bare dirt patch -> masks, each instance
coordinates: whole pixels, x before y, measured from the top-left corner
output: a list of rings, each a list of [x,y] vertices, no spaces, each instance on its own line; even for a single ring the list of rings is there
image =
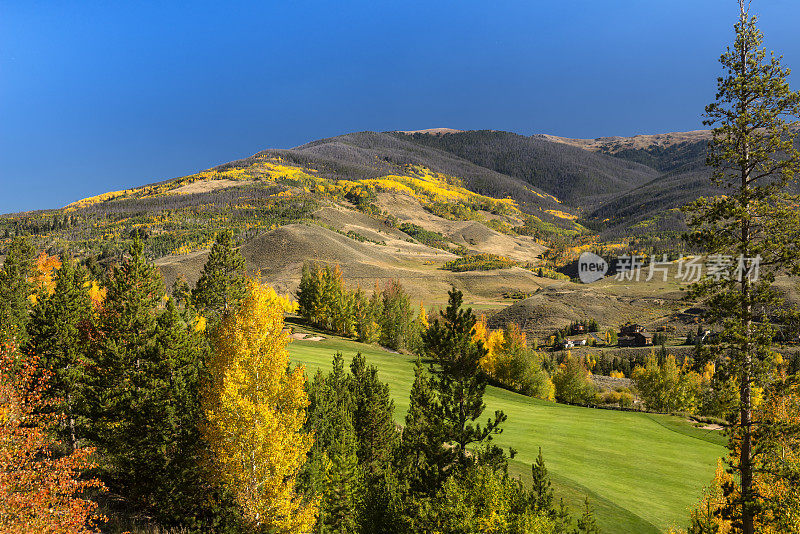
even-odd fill
[[[220,179],[218,180],[201,180],[177,188],[169,191],[170,194],[189,194],[206,193],[217,190],[231,187],[248,185],[255,182],[248,180],[240,180]]]

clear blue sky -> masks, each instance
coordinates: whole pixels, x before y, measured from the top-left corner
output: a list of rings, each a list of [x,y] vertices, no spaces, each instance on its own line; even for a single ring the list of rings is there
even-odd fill
[[[234,1],[155,2],[3,0],[0,4],[0,213],[60,206],[83,197],[195,172],[270,147],[285,148],[350,131],[412,129],[444,126],[465,129],[495,129],[583,138],[700,129],[702,107],[713,99],[718,57],[731,40],[737,6],[735,0],[503,0],[478,2],[466,0],[388,1]],[[786,64],[800,69],[800,1],[753,0],[769,47],[784,55]]]

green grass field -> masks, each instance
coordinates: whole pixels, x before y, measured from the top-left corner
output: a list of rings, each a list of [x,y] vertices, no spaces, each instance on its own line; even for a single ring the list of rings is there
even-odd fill
[[[512,446],[519,452],[511,465],[511,470],[528,480],[530,467],[541,446],[557,494],[576,512],[587,494],[604,533],[656,533],[685,524],[689,507],[694,505],[713,475],[716,459],[724,453],[719,432],[701,430],[676,417],[575,407],[537,400],[490,386],[486,394],[487,416],[497,409],[503,410],[509,418],[496,442],[505,448]],[[378,368],[381,379],[389,384],[396,408],[396,418],[401,422],[408,407],[408,396],[413,380],[413,359],[408,356],[392,353],[376,347],[327,336],[325,340],[317,342],[295,341],[288,346],[293,360],[305,364],[308,375],[312,376],[317,369],[330,370],[332,354],[342,351],[346,364],[359,351]]]

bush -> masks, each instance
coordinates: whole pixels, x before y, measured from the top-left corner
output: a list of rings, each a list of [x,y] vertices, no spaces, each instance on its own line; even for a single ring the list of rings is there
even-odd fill
[[[469,255],[449,261],[443,265],[443,269],[450,270],[455,272],[492,270],[514,267],[517,263],[507,258],[493,254],[478,254],[476,255]]]
[[[634,397],[630,391],[625,388],[620,388],[619,390],[611,391],[604,391],[598,394],[596,400],[599,404],[610,405],[615,405],[621,408],[630,408],[633,404]]]
[[[674,355],[667,355],[660,363],[655,354],[651,354],[644,367],[637,367],[631,375],[634,385],[648,410],[660,412],[694,411],[699,396],[701,392],[702,379],[696,372],[686,371],[677,365]]]
[[[555,397],[557,401],[572,404],[588,404],[594,400],[596,391],[596,387],[591,380],[591,374],[586,368],[582,362],[573,358],[569,354],[553,376],[552,380],[555,387]]]

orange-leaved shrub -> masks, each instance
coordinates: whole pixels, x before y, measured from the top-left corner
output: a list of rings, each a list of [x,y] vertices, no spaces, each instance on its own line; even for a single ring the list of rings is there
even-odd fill
[[[0,531],[9,534],[85,534],[97,532],[96,524],[103,519],[97,512],[97,504],[85,496],[90,489],[102,490],[102,484],[99,480],[82,476],[95,465],[91,457],[93,449],[79,448],[68,454],[57,454],[64,448],[54,436],[63,416],[51,410],[55,403],[45,399],[48,374],[37,368],[35,357],[21,356],[11,342],[0,348]]]

